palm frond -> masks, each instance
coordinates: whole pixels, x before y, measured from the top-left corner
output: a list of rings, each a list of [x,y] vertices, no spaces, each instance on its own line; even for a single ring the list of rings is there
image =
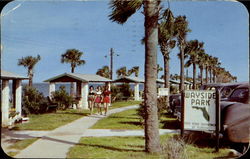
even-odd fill
[[[118,23],[119,24],[124,24],[130,16],[132,16],[135,12],[141,8],[143,1],[144,0],[132,0],[130,1],[126,0],[111,0],[109,4],[109,8],[110,7],[112,11],[110,15],[109,14],[109,19],[113,21]]]

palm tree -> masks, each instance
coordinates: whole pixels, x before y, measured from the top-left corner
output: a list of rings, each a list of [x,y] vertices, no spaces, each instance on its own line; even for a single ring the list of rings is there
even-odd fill
[[[169,62],[170,58],[169,55],[172,49],[175,47],[176,41],[174,40],[175,34],[174,20],[175,20],[173,15],[170,9],[169,8],[165,10],[162,17],[163,20],[160,22],[158,32],[158,41],[162,55],[163,55],[164,65],[164,75],[162,76],[164,80],[165,84],[165,88],[169,88],[169,66]]]
[[[36,55],[38,56],[36,57],[29,56],[23,57],[20,59],[18,59],[18,65],[21,66],[21,65],[28,69],[28,73],[27,73],[29,77],[29,85],[31,88],[33,81],[34,71],[34,67],[37,63],[37,62],[41,60],[41,59],[40,55]]]
[[[158,79],[158,75],[160,71],[163,71],[163,69],[158,63],[157,65],[157,77]]]
[[[157,72],[157,55],[158,33],[158,21],[160,6],[160,1],[150,0],[133,0],[129,1],[121,0],[113,0],[110,2],[110,6],[113,12],[109,15],[111,20],[121,24],[125,23],[129,17],[135,13],[143,5],[144,9],[143,13],[145,17],[144,25],[145,27],[145,74],[144,101],[145,115],[146,113],[145,122],[145,150],[150,153],[159,152],[160,150],[160,145],[158,125],[159,125],[158,121],[157,108],[157,91],[156,93],[157,88],[156,84]]]
[[[74,73],[75,72],[75,68],[78,66],[84,65],[85,64],[85,60],[82,60],[81,57],[83,54],[83,52],[78,51],[80,50],[74,49],[68,49],[65,53],[61,55],[61,63],[70,63],[71,65],[71,73]],[[71,85],[70,93],[73,97],[74,93],[73,93],[74,91],[74,85],[72,82]]]
[[[208,66],[209,78],[209,82],[212,83],[212,74],[213,60],[213,56],[209,56],[208,60],[207,63],[208,61]]]
[[[205,60],[204,58],[205,64],[204,62],[205,68],[205,75],[206,73],[205,77],[206,75],[206,80],[205,81],[207,85],[208,81],[208,74],[210,65],[210,61],[211,57],[210,55],[206,54],[205,58],[204,56]]]
[[[191,31],[188,27],[188,21],[187,21],[185,16],[177,16],[175,20],[175,24],[176,30],[178,46],[180,51],[180,78],[181,76],[180,83],[180,91],[183,91],[184,89],[184,51],[186,44],[186,37],[188,32],[192,32]]]
[[[126,66],[124,66],[122,67],[118,69],[117,68],[116,75],[117,73],[117,78],[119,78],[123,76],[128,76],[128,74]]]
[[[185,67],[189,67],[191,64],[193,67],[193,84],[192,89],[196,89],[196,65],[198,64],[199,60],[199,54],[200,52],[204,52],[203,45],[205,44],[202,42],[197,41],[199,40],[192,40],[188,42],[187,41],[187,46],[185,47],[185,51],[188,55],[189,58],[185,65]]]
[[[170,77],[170,79],[175,80],[181,79],[179,78],[181,77],[177,74],[173,74],[175,75],[171,74]]]
[[[110,71],[108,66],[103,66],[103,67],[97,70],[96,74],[106,78],[110,78]]]
[[[220,67],[221,63],[219,62],[217,57],[214,57],[212,61],[212,68],[213,80],[214,84],[216,82],[216,78],[217,72],[218,67]]]
[[[200,82],[202,86],[203,84],[203,71],[205,67],[205,61],[206,63],[205,59],[206,61],[206,56],[209,56],[204,52],[200,52],[198,58],[198,66],[200,70]]]
[[[135,75],[135,77],[138,77],[139,73],[139,66],[135,66],[131,68],[128,72],[129,77],[133,72]]]

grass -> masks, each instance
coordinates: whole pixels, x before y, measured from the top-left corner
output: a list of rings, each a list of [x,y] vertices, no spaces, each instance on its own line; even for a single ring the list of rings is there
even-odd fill
[[[55,113],[50,113],[42,114],[36,115],[38,114],[32,114],[28,116],[29,118],[29,122],[15,125],[14,130],[52,130],[56,128],[71,122],[84,116],[87,116],[89,111],[87,110],[67,109],[69,110],[61,111],[60,110]]]
[[[29,122],[15,125],[14,130],[52,130],[66,124],[71,122],[84,116],[90,115],[89,114],[89,110],[88,110],[69,109],[62,111],[63,110],[59,110],[55,113],[37,114],[32,114],[28,116],[29,118]],[[138,104],[141,102],[139,101],[126,101],[124,102],[116,102],[111,105],[113,106],[109,108],[112,109],[126,106]]]
[[[150,159],[163,158],[162,155],[151,154],[145,153],[144,148],[144,137],[100,137],[96,138],[90,137],[84,137],[86,138],[81,138],[80,142],[76,145],[70,149],[67,155],[67,158],[108,158],[112,159],[115,158],[119,159],[128,158],[136,159],[145,158]],[[195,145],[191,144],[187,144],[185,152],[186,151],[188,158],[197,159],[211,159],[217,157],[226,156],[229,152],[227,148],[220,149],[219,153],[214,153],[214,147],[206,147],[200,148]],[[161,143],[163,143],[173,135],[161,135]],[[114,140],[116,142],[110,142]],[[175,142],[171,144],[176,144]]]
[[[115,102],[111,104],[113,105],[109,108],[111,109],[123,107],[131,105],[137,105],[138,103],[138,105],[142,102],[140,101],[118,101],[120,102]]]
[[[11,151],[7,153],[8,155],[13,157],[14,156],[17,154],[18,154],[19,151],[24,149],[37,140],[39,139],[37,138],[32,138],[32,139],[16,140],[15,143],[13,143],[10,147],[9,145],[8,149],[14,149],[18,151]]]
[[[136,114],[136,109],[132,109],[128,110],[117,113],[112,114],[106,118],[104,118],[100,120],[94,125],[90,128],[95,129],[131,129],[141,129],[143,128],[140,122],[140,120],[138,116]]]
[[[136,109],[132,109],[113,114],[107,117],[100,120],[94,125],[90,128],[95,129],[143,129],[143,125],[141,124],[139,116],[138,117]],[[178,123],[176,118],[171,117],[170,115],[164,114],[161,118],[160,124],[159,127],[161,128],[174,129],[178,129],[179,127],[179,123]]]

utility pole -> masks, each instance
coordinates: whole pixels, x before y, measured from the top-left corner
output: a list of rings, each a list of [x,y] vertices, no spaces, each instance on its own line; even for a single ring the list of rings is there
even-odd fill
[[[119,56],[119,54],[115,54],[113,48],[110,49],[110,55],[109,53],[110,59],[110,77],[112,81],[113,79],[113,56],[116,55],[114,56]],[[104,57],[107,58],[107,55]]]

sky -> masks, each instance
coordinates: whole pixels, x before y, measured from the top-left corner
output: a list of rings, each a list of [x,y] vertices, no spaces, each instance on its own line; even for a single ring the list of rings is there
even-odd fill
[[[95,1],[88,1],[84,0],[70,1],[48,0],[44,1],[32,0],[19,0],[7,4],[3,9],[1,13],[1,69],[21,75],[27,75],[27,70],[22,66],[17,65],[18,59],[27,56],[35,56],[40,55],[41,59],[35,67],[34,82],[41,82],[54,76],[71,71],[70,64],[63,64],[60,62],[61,54],[65,53],[67,49],[77,49],[84,53],[82,58],[86,61],[85,65],[77,67],[75,73],[95,74],[98,69],[105,65],[110,65],[110,59],[104,57],[109,54],[110,48],[113,48],[115,53],[119,55],[114,57],[114,72],[120,67],[125,66],[129,69],[135,66],[139,66],[140,70],[139,77],[144,77],[144,70],[145,55],[144,46],[140,41],[144,36],[144,16],[142,13],[142,8],[138,11],[123,25],[110,21],[108,15],[112,12],[108,4],[109,0]],[[170,1],[170,8],[175,16],[185,15],[189,23],[189,28],[193,31],[187,34],[187,40],[198,40],[204,42],[204,48],[206,53],[220,59],[221,65],[240,81],[249,81],[249,14],[245,6],[238,2],[226,1]],[[170,74],[179,74],[180,66],[179,59],[177,58],[178,48],[174,48],[170,55]],[[159,50],[158,53],[158,62],[163,68],[163,59]],[[161,4],[165,10],[168,6],[168,3],[164,0]],[[188,75],[192,76],[192,66],[188,70]],[[159,77],[164,73],[159,72]],[[112,77],[116,77],[115,72]]]

